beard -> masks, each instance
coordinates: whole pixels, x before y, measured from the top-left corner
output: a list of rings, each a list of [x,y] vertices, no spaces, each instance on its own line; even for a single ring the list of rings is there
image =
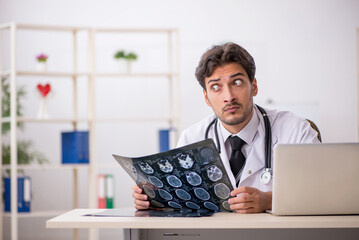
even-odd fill
[[[234,102],[223,107],[222,112],[222,114],[216,114],[217,116],[223,123],[231,126],[240,124],[244,122],[250,117],[253,110],[253,100],[251,100],[247,106],[247,108],[244,108],[242,103]],[[244,113],[239,116],[231,118],[225,118],[223,113],[225,113],[225,109],[232,106],[238,106],[240,111],[242,109],[243,112]],[[231,115],[236,115],[237,113],[236,111],[235,113],[231,113]]]

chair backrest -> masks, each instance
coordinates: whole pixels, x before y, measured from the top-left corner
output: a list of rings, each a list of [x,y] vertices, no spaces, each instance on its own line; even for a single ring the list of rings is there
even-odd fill
[[[310,124],[313,129],[318,133],[317,137],[320,142],[322,142],[321,135],[319,129],[316,124],[312,121],[308,119],[306,119]]]

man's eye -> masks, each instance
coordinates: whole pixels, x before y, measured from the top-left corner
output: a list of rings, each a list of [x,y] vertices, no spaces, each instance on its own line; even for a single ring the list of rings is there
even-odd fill
[[[218,91],[219,90],[219,86],[217,85],[212,85],[211,88],[213,91]]]
[[[241,85],[242,84],[242,80],[238,80],[240,79],[234,81],[234,85]]]

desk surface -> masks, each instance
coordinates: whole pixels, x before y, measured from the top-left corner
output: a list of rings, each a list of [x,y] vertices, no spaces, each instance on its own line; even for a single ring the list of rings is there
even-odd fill
[[[255,228],[259,229],[278,228],[359,228],[359,215],[320,216],[274,216],[268,213],[255,214],[217,213],[210,217],[189,218],[147,217],[102,217],[84,216],[82,215],[98,213],[104,209],[75,209],[51,219],[46,222],[46,228],[121,228],[144,229],[234,229],[248,229]]]

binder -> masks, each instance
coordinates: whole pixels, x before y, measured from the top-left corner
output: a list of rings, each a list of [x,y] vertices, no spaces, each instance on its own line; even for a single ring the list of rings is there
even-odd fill
[[[164,152],[174,148],[176,143],[175,138],[175,129],[171,128],[167,129],[160,129],[159,132],[159,152]]]
[[[70,132],[64,132],[61,134],[62,140],[62,163],[65,164],[79,164],[83,163],[85,164],[89,163],[89,132],[87,131],[74,131]]]
[[[106,174],[106,183],[105,187],[106,201],[106,207],[109,208],[114,208],[114,179],[113,175],[109,174]]]
[[[105,175],[103,174],[98,174],[97,183],[97,188],[98,204],[98,208],[106,208],[106,204],[105,189]]]
[[[17,188],[18,194],[17,198],[18,212],[30,212],[31,204],[31,178],[28,176],[24,176],[22,177],[18,177],[17,182]],[[5,212],[10,212],[11,210],[11,180],[8,176],[4,178],[5,186],[5,204],[4,208]]]

